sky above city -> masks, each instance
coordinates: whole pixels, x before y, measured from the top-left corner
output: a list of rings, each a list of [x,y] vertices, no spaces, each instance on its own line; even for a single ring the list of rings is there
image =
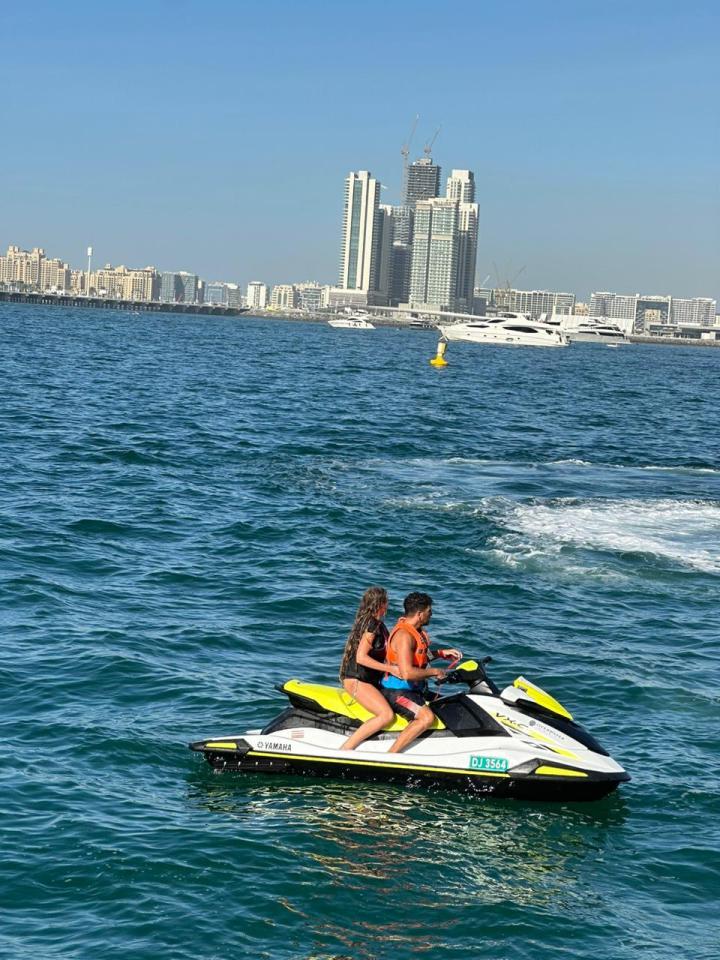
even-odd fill
[[[127,0],[123,4],[39,0],[2,11],[3,144],[0,154],[0,245],[43,246],[47,254],[83,266],[87,244],[94,245],[94,262],[194,271],[206,278],[241,282],[337,281],[344,179],[350,170],[368,169],[384,183],[383,202],[400,202],[402,148],[417,113],[420,117],[410,156],[416,159],[439,126],[432,155],[447,174],[453,167],[474,169],[481,214],[477,282],[569,291],[585,298],[594,290],[720,297],[720,3],[689,0],[547,0],[300,2],[221,0]]]

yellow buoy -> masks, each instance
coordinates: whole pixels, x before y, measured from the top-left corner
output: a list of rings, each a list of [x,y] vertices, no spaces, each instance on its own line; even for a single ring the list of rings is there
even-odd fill
[[[436,356],[430,360],[430,364],[436,367],[443,367],[447,366],[447,362],[444,357],[447,347],[447,342],[444,340],[440,340],[438,344]]]

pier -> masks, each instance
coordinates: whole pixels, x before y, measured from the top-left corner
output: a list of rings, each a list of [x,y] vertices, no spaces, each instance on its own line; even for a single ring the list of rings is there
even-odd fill
[[[156,313],[199,314],[213,316],[239,316],[248,312],[249,308],[207,304],[175,303],[115,299],[102,297],[16,292],[0,291],[0,303],[17,303],[111,310],[135,313]]]

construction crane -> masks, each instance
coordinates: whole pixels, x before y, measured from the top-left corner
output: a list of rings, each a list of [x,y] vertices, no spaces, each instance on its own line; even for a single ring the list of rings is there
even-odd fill
[[[524,264],[511,278],[508,276],[509,270],[507,272],[505,281],[503,282],[496,263],[493,260],[493,266],[497,283],[497,289],[502,289],[508,291],[512,288],[514,283],[520,275],[526,268]]]
[[[506,278],[503,285],[499,271],[495,262],[493,262],[493,266],[497,281],[497,285],[493,295],[496,305],[508,309],[510,308],[510,293],[516,280],[525,269],[525,264],[510,278],[508,269],[506,274]]]
[[[408,164],[411,143],[414,137],[419,119],[419,114],[416,114],[409,136],[401,148],[401,154],[403,158],[402,187],[401,202],[405,203],[407,192]]]
[[[410,149],[411,144],[414,137],[419,119],[419,114],[416,114],[411,130],[410,134],[406,141],[401,148],[401,154],[403,157],[403,166],[404,170],[407,168]]]
[[[424,154],[429,158],[431,157],[432,147],[434,143],[442,128],[442,125],[437,129],[432,137],[425,145],[423,149]]]

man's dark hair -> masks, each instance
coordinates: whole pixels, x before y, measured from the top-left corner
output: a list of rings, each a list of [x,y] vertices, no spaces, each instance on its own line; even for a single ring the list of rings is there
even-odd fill
[[[432,598],[428,594],[420,592],[413,592],[405,597],[403,604],[405,615],[410,616],[421,610],[425,609],[432,606]]]

